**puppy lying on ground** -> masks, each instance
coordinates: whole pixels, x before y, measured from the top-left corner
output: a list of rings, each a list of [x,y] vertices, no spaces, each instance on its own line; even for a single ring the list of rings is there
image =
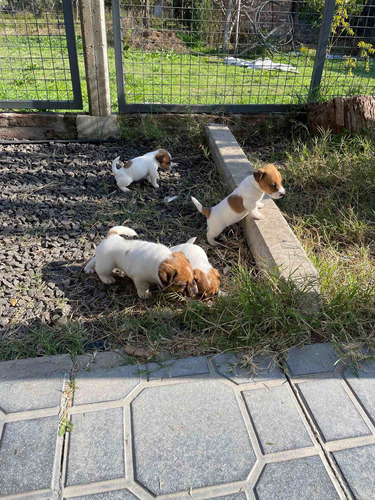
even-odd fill
[[[126,162],[122,168],[117,168],[117,164],[121,156],[118,156],[112,163],[112,171],[116,179],[118,187],[124,192],[130,191],[127,187],[133,182],[146,178],[154,188],[158,188],[159,186],[157,182],[158,178],[158,168],[160,167],[169,172],[172,166],[171,156],[165,149],[160,149],[135,158]]]
[[[194,244],[196,238],[191,238],[186,243],[175,246],[170,249],[173,252],[182,252],[188,259],[193,269],[194,275],[198,288],[198,294],[202,297],[210,297],[218,293],[219,293],[220,279],[220,275],[218,271],[212,267],[204,250],[199,246]]]
[[[253,175],[247,176],[232,193],[215,206],[210,208],[202,207],[201,203],[195,198],[191,197],[192,200],[197,209],[207,218],[207,236],[208,242],[212,245],[217,245],[215,238],[220,235],[225,228],[239,221],[249,213],[256,220],[263,218],[259,211],[264,205],[261,201],[265,193],[269,194],[273,199],[278,199],[286,192],[282,186],[282,178],[280,173],[274,165],[270,164],[255,171]]]
[[[153,282],[174,292],[185,293],[191,298],[199,292],[194,277],[193,269],[184,254],[180,252],[173,252],[164,245],[138,240],[126,240],[119,235],[131,237],[138,235],[132,229],[122,226],[116,226],[109,230],[105,239],[97,246],[95,257],[91,259],[84,269],[87,274],[96,271],[101,281],[107,284],[114,283],[116,279],[111,275],[112,269],[117,268],[123,271],[133,280],[140,298],[145,299],[150,297],[149,287]]]

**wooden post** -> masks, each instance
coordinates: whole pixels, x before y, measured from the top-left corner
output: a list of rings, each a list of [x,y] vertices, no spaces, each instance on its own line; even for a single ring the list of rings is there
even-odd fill
[[[79,0],[81,25],[83,44],[87,87],[88,93],[90,115],[97,116],[109,116],[111,113],[110,92],[108,62],[107,41],[106,34],[105,17],[104,0]]]

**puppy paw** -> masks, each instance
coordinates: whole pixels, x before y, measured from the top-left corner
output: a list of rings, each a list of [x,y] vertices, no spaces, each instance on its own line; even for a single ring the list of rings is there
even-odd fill
[[[264,203],[262,202],[257,202],[257,208],[260,209],[264,208]]]
[[[214,239],[210,239],[212,238],[208,239],[208,243],[212,246],[217,246],[220,244]]]
[[[90,268],[87,264],[87,266],[85,266],[84,271],[85,273],[90,274],[94,273],[95,271],[95,269],[91,267]]]
[[[254,220],[261,220],[265,217],[263,215],[258,212],[253,213],[251,214]]]
[[[99,277],[103,283],[108,284],[112,284],[116,282],[115,278],[109,275],[110,276],[102,276],[104,275],[100,276]]]
[[[150,291],[145,291],[147,292],[138,292],[139,299],[140,298],[144,300],[147,300],[151,298],[151,294],[152,295]]]
[[[152,184],[152,185],[155,189],[159,188],[159,185],[157,184]]]
[[[131,192],[129,191],[131,190],[126,187],[120,187],[120,190],[125,193]]]

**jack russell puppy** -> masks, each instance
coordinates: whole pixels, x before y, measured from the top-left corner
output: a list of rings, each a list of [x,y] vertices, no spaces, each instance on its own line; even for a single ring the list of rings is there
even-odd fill
[[[165,149],[160,149],[135,158],[126,162],[121,168],[117,168],[117,164],[120,158],[120,155],[112,161],[112,171],[116,179],[117,184],[121,191],[126,192],[130,191],[127,187],[133,182],[146,178],[154,188],[158,188],[159,186],[157,182],[158,178],[158,167],[170,172],[172,165],[171,156]]]
[[[188,297],[193,297],[199,292],[190,263],[182,252],[173,252],[164,245],[138,240],[128,240],[121,237],[121,235],[132,237],[137,235],[136,231],[124,226],[116,226],[109,230],[106,237],[96,248],[95,257],[88,262],[84,269],[86,273],[96,272],[103,283],[110,284],[115,282],[115,278],[110,274],[114,268],[122,270],[133,280],[140,298],[146,299],[151,296],[149,289],[150,285],[154,283],[164,288],[180,293],[186,293]]]
[[[198,288],[198,294],[202,297],[210,297],[219,293],[220,279],[220,275],[218,271],[212,267],[204,250],[199,246],[194,244],[196,239],[195,237],[188,240],[186,243],[175,246],[170,249],[173,252],[182,252],[188,259],[193,269],[194,275]]]
[[[192,201],[196,207],[207,219],[207,239],[210,245],[217,245],[215,238],[220,235],[225,228],[239,221],[249,214],[256,220],[264,218],[259,211],[264,205],[261,201],[265,193],[269,194],[273,199],[279,199],[286,192],[282,186],[282,178],[280,173],[273,164],[269,164],[262,168],[258,169],[253,175],[247,176],[231,194],[214,207],[209,208],[203,207],[199,201],[191,196]]]

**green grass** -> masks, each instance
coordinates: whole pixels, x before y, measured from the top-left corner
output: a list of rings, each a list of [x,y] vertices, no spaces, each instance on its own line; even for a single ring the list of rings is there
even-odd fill
[[[169,104],[174,103],[190,105],[199,104],[297,104],[306,102],[313,65],[313,59],[303,56],[275,54],[273,61],[287,63],[298,67],[299,74],[271,71],[251,70],[223,64],[224,56],[211,55],[205,52],[181,54],[170,52],[144,52],[127,47],[124,54],[125,94],[128,103],[154,103]],[[65,36],[52,35],[50,37],[34,35],[28,36],[16,36],[0,37],[0,99],[71,99],[72,95]],[[372,93],[375,85],[375,72],[371,64],[370,72],[365,72],[365,61],[358,61],[353,76],[348,76],[345,61],[329,60],[326,64],[320,95],[321,99],[337,95],[350,95],[364,93]],[[117,98],[114,49],[109,46],[108,53],[111,98],[113,111],[117,111]],[[81,36],[77,36],[77,50],[84,106],[84,110],[88,112],[88,105]]]

